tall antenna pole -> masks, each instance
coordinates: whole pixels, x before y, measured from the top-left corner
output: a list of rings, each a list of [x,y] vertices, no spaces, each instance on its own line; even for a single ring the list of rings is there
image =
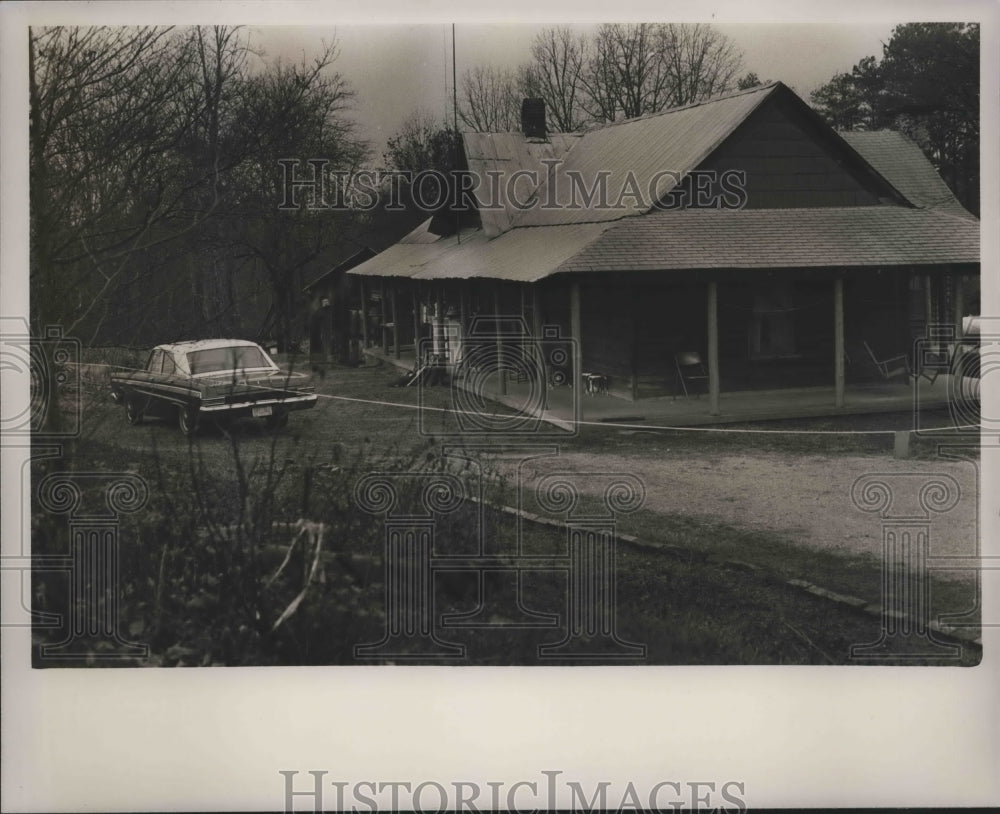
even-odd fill
[[[459,141],[457,95],[457,69],[456,46],[456,36],[455,23],[452,23],[452,40],[453,52],[452,56],[453,90],[453,106],[454,154],[452,184],[457,183],[457,176],[459,153]],[[461,212],[456,200],[456,229],[457,243],[460,244]]]

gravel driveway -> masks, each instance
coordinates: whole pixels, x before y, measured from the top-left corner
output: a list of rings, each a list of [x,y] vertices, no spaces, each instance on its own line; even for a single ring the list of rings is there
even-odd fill
[[[636,474],[646,486],[645,508],[655,512],[705,516],[750,529],[783,532],[802,545],[818,549],[882,557],[881,519],[878,513],[861,511],[851,500],[852,484],[863,475],[881,473],[917,473],[926,477],[938,472],[952,476],[960,487],[959,503],[948,512],[931,515],[931,556],[974,556],[977,552],[978,475],[973,462],[905,460],[867,456],[796,456],[772,453],[692,455],[689,451],[672,456],[667,450],[660,457],[601,455],[567,452],[554,459],[541,459],[530,466],[538,476],[553,472],[620,472]],[[915,477],[896,493],[895,511],[919,510],[915,494],[924,479]],[[938,572],[944,577],[961,578],[967,572]],[[582,478],[580,488],[586,489],[587,478]]]

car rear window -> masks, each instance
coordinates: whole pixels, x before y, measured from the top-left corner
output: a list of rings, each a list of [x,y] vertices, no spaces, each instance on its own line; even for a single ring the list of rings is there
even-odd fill
[[[268,360],[260,349],[252,346],[235,346],[195,351],[187,354],[188,364],[192,375],[241,369],[267,368],[271,366]]]

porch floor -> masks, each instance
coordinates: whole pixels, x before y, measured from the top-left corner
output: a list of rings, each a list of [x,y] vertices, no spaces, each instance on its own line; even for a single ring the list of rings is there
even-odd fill
[[[837,408],[834,387],[808,387],[720,392],[719,414],[710,414],[709,395],[648,397],[634,401],[608,394],[583,394],[580,398],[580,421],[614,424],[676,427],[859,414],[919,411],[948,408],[951,376],[941,373],[932,384],[922,377],[909,384],[902,382],[858,383],[845,385],[845,406]],[[517,410],[525,410],[529,403],[536,410],[540,399],[532,396],[532,383],[508,381],[505,395],[500,393],[494,376],[486,381],[483,396]],[[546,390],[542,419],[558,425],[573,421],[573,387],[550,387]],[[415,356],[412,349],[403,349],[398,360],[391,351],[386,356],[380,348],[367,348],[364,353],[409,372],[414,369]]]

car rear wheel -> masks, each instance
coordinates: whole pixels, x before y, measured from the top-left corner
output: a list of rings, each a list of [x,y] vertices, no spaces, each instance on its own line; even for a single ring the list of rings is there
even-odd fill
[[[187,437],[191,437],[196,434],[198,427],[198,415],[197,411],[186,407],[180,407],[178,410],[178,426],[182,433]]]
[[[127,423],[133,426],[141,424],[143,419],[143,411],[138,401],[132,397],[128,397],[125,401],[125,411]]]
[[[277,412],[265,418],[265,425],[268,430],[277,430],[285,427],[288,423],[289,416],[287,412]]]

